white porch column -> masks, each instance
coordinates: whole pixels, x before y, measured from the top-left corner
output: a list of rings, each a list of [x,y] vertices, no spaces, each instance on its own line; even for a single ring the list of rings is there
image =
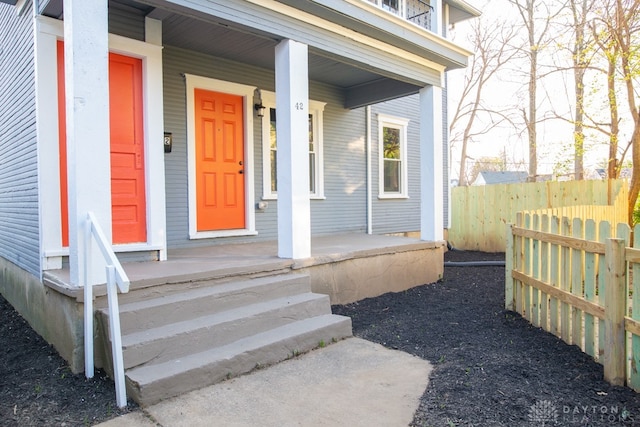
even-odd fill
[[[69,255],[71,284],[77,286],[84,283],[84,243],[86,216],[88,211],[93,211],[107,238],[111,239],[110,147],[109,122],[108,38],[108,17],[107,0],[64,0],[64,22],[67,144],[69,212]],[[104,282],[105,273],[103,263],[99,261],[100,253],[97,247],[92,251],[96,260],[91,260],[92,269],[90,278]]]
[[[428,86],[420,89],[420,177],[421,199],[421,239],[429,241],[439,241],[444,239],[443,202],[443,140],[442,89],[434,86]]]
[[[298,259],[310,257],[311,252],[309,167],[308,128],[308,50],[307,45],[290,40],[283,40],[275,48],[276,105],[277,117],[276,123],[277,143],[278,256],[282,258]]]
[[[449,6],[443,5],[443,0],[437,0],[429,3],[432,8],[430,16],[431,20],[431,31],[439,35],[444,36],[443,31],[443,25],[445,9]]]

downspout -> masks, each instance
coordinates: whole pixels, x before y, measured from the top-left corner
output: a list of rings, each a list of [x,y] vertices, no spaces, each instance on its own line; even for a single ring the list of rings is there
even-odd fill
[[[366,118],[365,146],[366,156],[366,199],[367,208],[366,206],[367,214],[367,234],[373,234],[372,207],[372,203],[371,160],[371,106],[367,105],[365,108]]]

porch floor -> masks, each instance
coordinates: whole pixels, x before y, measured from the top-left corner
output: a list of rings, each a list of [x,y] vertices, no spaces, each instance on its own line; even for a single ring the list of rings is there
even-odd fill
[[[279,258],[277,241],[205,245],[200,247],[168,249],[166,261],[123,262],[123,266],[131,282],[131,289],[169,283],[176,283],[231,276],[242,274],[254,274],[282,270],[293,270],[340,261],[370,256],[435,248],[444,246],[444,242],[422,241],[420,239],[400,236],[372,235],[361,233],[344,233],[346,234],[316,236],[312,237],[310,258],[296,260]],[[49,285],[68,295],[82,299],[82,293],[69,287],[69,267],[58,270],[50,270],[46,272],[45,281]],[[102,293],[96,288],[96,295]]]

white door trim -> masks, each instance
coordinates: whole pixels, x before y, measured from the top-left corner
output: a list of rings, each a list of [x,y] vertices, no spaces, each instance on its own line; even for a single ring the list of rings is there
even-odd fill
[[[64,32],[63,22],[39,15],[36,19],[36,40],[35,44],[36,66],[36,113],[39,160],[39,178],[42,270],[55,269],[62,267],[62,257],[69,254],[68,248],[62,246],[61,227],[58,121],[57,79],[50,77],[57,72],[57,40],[63,40]],[[166,215],[163,135],[164,131],[163,102],[162,47],[157,45],[115,35],[109,33],[109,51],[142,59],[143,63],[144,126],[146,183],[147,243],[114,245],[114,251],[119,252],[158,250],[160,260],[166,260]]]
[[[199,76],[186,74],[187,143],[188,171],[189,235],[190,239],[198,239],[239,236],[256,235],[254,205],[255,201],[254,186],[254,140],[253,135],[254,117],[253,98],[256,87]],[[243,97],[244,134],[245,216],[245,229],[239,229],[198,232],[197,227],[196,172],[194,89],[201,89],[230,94]]]

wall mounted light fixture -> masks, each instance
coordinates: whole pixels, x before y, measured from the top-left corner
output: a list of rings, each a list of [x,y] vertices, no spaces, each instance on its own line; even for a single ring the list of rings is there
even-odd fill
[[[254,107],[257,112],[257,116],[259,117],[263,117],[266,109],[266,107],[260,102],[259,104],[255,104]]]

